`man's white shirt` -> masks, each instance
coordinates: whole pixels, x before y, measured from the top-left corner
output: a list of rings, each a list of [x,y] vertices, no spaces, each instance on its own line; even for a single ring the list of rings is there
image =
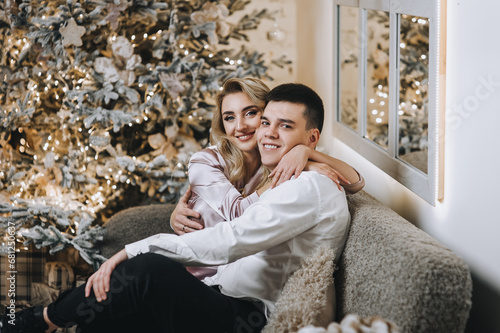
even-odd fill
[[[266,191],[257,202],[248,207],[240,217],[228,222],[222,222],[213,227],[179,236],[174,234],[159,234],[125,246],[129,258],[148,252],[164,255],[187,266],[209,266],[220,265],[216,274],[203,280],[207,285],[218,285],[222,293],[231,297],[258,300],[262,301],[267,309],[267,315],[274,310],[274,304],[288,278],[300,267],[302,260],[318,246],[325,242],[331,245],[334,251],[336,260],[340,257],[347,237],[350,221],[345,193],[338,190],[337,186],[328,178],[315,172],[304,172],[297,178],[286,182],[271,190]]]

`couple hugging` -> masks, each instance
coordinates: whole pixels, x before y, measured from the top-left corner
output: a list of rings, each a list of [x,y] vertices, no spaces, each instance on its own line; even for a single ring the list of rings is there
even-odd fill
[[[4,315],[0,321],[0,333],[15,332],[53,332],[56,328],[77,325],[80,332],[239,332],[251,326],[258,333],[263,328],[288,277],[300,267],[302,259],[323,243],[329,244],[339,259],[347,236],[350,219],[345,194],[359,191],[365,185],[362,177],[348,164],[315,150],[323,124],[324,110],[321,98],[310,88],[301,84],[282,84],[271,90],[259,79],[228,79],[217,98],[217,108],[212,123],[211,142],[213,146],[193,155],[189,168],[190,189],[181,199],[170,219],[171,226],[177,234],[158,234],[128,245],[108,260],[80,287],[63,292],[55,302],[46,307],[34,307],[17,313],[14,322]]]

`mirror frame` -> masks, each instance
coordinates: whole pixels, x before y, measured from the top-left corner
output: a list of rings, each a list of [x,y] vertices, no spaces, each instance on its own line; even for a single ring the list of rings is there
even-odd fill
[[[335,122],[333,127],[334,135],[375,165],[435,207],[437,200],[443,199],[443,165],[445,97],[446,21],[446,0],[421,0],[417,2],[410,0],[333,0],[334,6],[334,90]],[[390,13],[389,90],[397,93],[388,95],[397,96],[399,87],[399,67],[396,63],[399,59],[399,36],[398,15],[404,14],[429,18],[429,65],[428,146],[427,174],[397,157],[398,135],[398,124],[397,107],[390,107],[389,114],[389,147],[386,151],[363,135],[366,128],[366,84],[365,80],[366,68],[366,10],[382,10]],[[354,130],[340,121],[340,93],[339,78],[340,68],[339,53],[341,48],[339,44],[339,6],[359,7],[358,42],[360,46],[358,61],[358,81],[357,130]],[[390,102],[389,105],[398,105]]]

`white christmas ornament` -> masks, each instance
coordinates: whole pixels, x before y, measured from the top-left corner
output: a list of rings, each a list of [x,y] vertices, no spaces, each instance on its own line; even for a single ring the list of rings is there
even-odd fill
[[[276,21],[273,28],[267,32],[267,39],[272,42],[281,42],[285,40],[286,38],[286,32],[279,27],[277,22]]]
[[[85,34],[86,30],[85,28],[77,25],[75,20],[72,17],[68,22],[68,23],[65,27],[58,29],[63,38],[62,44],[66,47],[72,45],[78,46],[82,46],[82,42],[81,37]]]

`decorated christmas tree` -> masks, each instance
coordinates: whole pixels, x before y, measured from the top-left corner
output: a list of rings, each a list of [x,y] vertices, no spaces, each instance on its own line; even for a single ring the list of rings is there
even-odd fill
[[[9,0],[0,2],[0,77],[0,243],[5,244],[1,239],[14,236],[26,244],[33,243],[38,247],[49,247],[52,254],[67,247],[75,247],[89,264],[104,260],[95,245],[103,236],[103,224],[109,216],[121,209],[147,203],[175,202],[186,183],[187,162],[192,154],[208,144],[209,126],[214,107],[213,98],[227,78],[251,76],[270,79],[267,73],[269,65],[285,66],[287,62],[284,57],[266,62],[262,54],[243,47],[234,49],[230,41],[247,39],[245,31],[257,28],[262,19],[273,19],[273,14],[265,9],[248,13],[235,21],[231,19],[234,13],[245,9],[250,1],[236,0],[174,0],[166,1],[144,0]]]

